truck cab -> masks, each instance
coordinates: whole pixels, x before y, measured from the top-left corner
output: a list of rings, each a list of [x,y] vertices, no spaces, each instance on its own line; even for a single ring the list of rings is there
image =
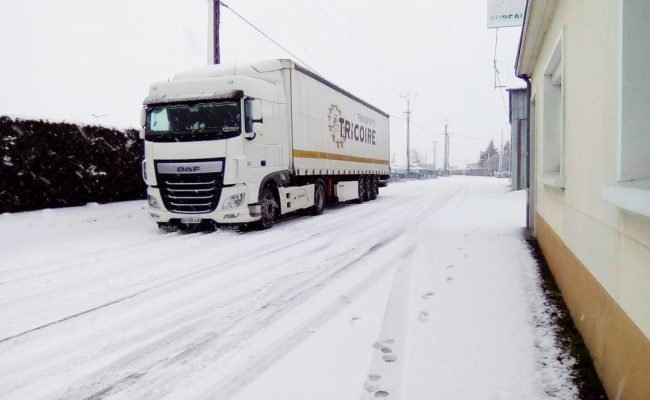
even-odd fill
[[[195,224],[204,221],[212,221],[218,224],[242,224],[260,220],[259,188],[262,180],[286,181],[290,166],[288,129],[282,129],[288,122],[280,67],[261,64],[260,69],[212,66],[190,70],[176,75],[173,80],[152,84],[149,95],[145,100],[142,115],[141,137],[145,142],[145,159],[143,163],[143,176],[146,182],[150,216],[161,225]],[[264,72],[264,79],[259,78],[260,71]],[[267,73],[274,68],[276,73]]]

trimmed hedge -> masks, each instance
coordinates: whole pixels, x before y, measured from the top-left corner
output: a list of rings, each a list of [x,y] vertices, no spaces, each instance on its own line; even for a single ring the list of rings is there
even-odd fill
[[[58,123],[39,120],[14,119],[0,115],[0,213],[83,205],[89,202],[107,203],[145,198],[145,186],[141,177],[142,144],[135,129],[121,130],[96,126],[85,126],[68,123]]]

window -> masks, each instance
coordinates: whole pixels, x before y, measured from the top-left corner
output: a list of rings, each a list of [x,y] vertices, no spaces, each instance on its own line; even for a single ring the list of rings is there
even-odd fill
[[[647,43],[650,36],[650,3],[646,0],[620,0],[620,17],[619,21],[620,31],[618,118],[618,167],[617,176],[619,183],[606,185],[603,191],[604,200],[622,209],[638,214],[650,217],[650,107],[650,73],[650,47]]]
[[[621,0],[620,38],[621,42],[619,99],[619,163],[618,180],[623,181],[650,180],[650,47],[647,42],[650,35],[650,3],[646,0]]]
[[[564,95],[562,87],[563,83],[562,37],[560,37],[545,68],[543,82],[543,101],[542,116],[543,122],[541,135],[542,143],[542,161],[541,165],[542,181],[545,185],[560,188],[564,188],[564,115],[563,111]]]
[[[225,139],[239,135],[241,128],[239,99],[231,100],[207,101],[198,102],[154,105],[148,106],[146,112],[145,134],[148,141],[192,141]]]

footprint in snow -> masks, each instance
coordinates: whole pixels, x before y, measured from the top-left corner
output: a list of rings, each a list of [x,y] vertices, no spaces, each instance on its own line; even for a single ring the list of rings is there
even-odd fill
[[[365,382],[364,384],[364,388],[367,392],[372,393],[376,391],[380,388],[379,386],[374,384],[370,382]]]
[[[353,323],[358,320],[362,318],[359,316],[353,316],[350,321],[350,323]]]
[[[386,339],[384,340],[375,342],[372,347],[378,350],[388,346],[385,345],[389,344],[393,344],[394,343],[394,339]]]
[[[450,276],[449,276],[446,278],[446,282],[450,283],[454,281],[454,278]]]
[[[387,354],[382,357],[383,361],[391,363],[397,361],[397,356],[393,354]]]
[[[422,322],[426,322],[428,320],[429,314],[427,311],[423,311],[418,315],[418,319]]]
[[[431,292],[427,292],[424,294],[422,296],[423,299],[427,300],[435,294],[435,292],[429,291]]]
[[[379,350],[383,353],[392,353],[392,349],[383,342],[376,342],[373,344],[373,348],[377,349],[375,350]]]
[[[375,398],[385,398],[389,396],[389,392],[385,391],[378,391],[376,392],[375,393]]]
[[[374,374],[370,374],[369,376],[368,374],[368,378],[364,383],[364,387],[367,392],[372,393],[378,391],[380,388],[377,383],[380,381],[381,377],[380,375]]]
[[[446,269],[451,269],[455,267],[455,266],[451,264],[447,266],[446,265]]]

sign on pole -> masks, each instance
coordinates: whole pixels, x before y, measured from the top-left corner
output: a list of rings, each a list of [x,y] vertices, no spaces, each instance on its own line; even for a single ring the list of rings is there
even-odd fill
[[[496,28],[517,26],[521,26],[523,22],[526,4],[526,0],[487,0],[487,25],[488,29],[492,28]]]

